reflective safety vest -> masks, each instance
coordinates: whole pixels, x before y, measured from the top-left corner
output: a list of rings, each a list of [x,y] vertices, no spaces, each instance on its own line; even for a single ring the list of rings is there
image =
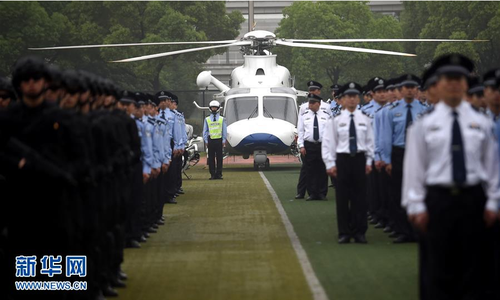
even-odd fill
[[[208,125],[209,135],[211,139],[220,139],[222,138],[223,130],[223,117],[221,116],[220,115],[217,121],[213,121],[213,116],[210,116],[206,118],[206,120]]]

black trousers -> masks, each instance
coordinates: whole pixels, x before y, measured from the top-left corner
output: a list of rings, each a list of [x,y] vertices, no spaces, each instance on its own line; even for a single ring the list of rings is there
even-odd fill
[[[391,216],[390,209],[394,208],[394,206],[391,206],[392,204],[390,188],[391,184],[391,178],[383,168],[380,172],[376,171],[376,175],[378,199],[379,203],[379,208],[376,213],[378,220],[385,225],[394,225]]]
[[[307,184],[306,173],[306,163],[305,156],[301,155],[302,164],[301,166],[298,184],[297,185],[297,194],[300,195],[305,195],[306,193]]]
[[[180,162],[179,163],[179,158],[172,155],[172,157],[170,165],[168,170],[166,174],[166,187],[165,185],[166,190],[165,194],[167,195],[167,199],[170,199],[174,197],[178,190],[178,182],[179,178],[178,176],[178,172],[181,172],[179,168],[182,166],[179,166]]]
[[[420,299],[438,299],[442,300],[453,299],[492,299],[484,296],[487,291],[487,278],[486,266],[492,266],[492,259],[487,248],[487,232],[483,217],[486,197],[481,185],[472,187],[455,191],[449,188],[435,187],[429,187],[425,201],[429,217],[427,232],[420,235],[420,251],[424,251],[420,256],[420,270],[425,272],[425,276],[419,276],[425,281],[420,284]]]
[[[366,165],[366,159],[364,153],[359,153],[354,156],[347,154],[339,153],[336,160],[337,172],[336,202],[339,237],[344,236],[349,236],[364,235],[368,229],[367,218],[367,214],[368,206],[366,196],[366,190],[367,176],[365,175]]]
[[[306,189],[310,197],[311,196],[326,196],[328,189],[328,176],[326,173],[326,167],[322,159],[321,148],[321,143],[312,143],[306,141],[304,144],[306,151],[305,159],[306,163],[306,179],[307,185]]]
[[[392,162],[391,185],[391,204],[392,218],[394,223],[393,230],[400,234],[410,237],[414,237],[414,231],[409,223],[406,211],[401,205],[402,186],[403,168],[403,164],[405,149],[397,147],[392,147],[392,154],[391,158]]]
[[[209,137],[208,142],[208,160],[209,170],[212,177],[222,176],[223,160],[223,156],[222,149],[223,151],[222,139],[210,139]]]
[[[378,173],[373,162],[372,167],[373,172],[370,173],[367,177],[367,183],[366,194],[368,206],[368,209],[371,215],[379,220],[379,216],[377,214],[380,208],[380,199],[378,189],[379,188],[377,184],[377,179]]]

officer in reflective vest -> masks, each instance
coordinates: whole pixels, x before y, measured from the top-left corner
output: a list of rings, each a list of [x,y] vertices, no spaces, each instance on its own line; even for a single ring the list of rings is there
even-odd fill
[[[211,175],[210,180],[217,179],[222,179],[222,174],[223,156],[222,152],[225,145],[227,133],[227,127],[225,119],[219,114],[220,104],[218,101],[211,101],[209,105],[210,107],[211,115],[205,119],[203,133],[204,141],[208,148],[208,161],[210,173]]]

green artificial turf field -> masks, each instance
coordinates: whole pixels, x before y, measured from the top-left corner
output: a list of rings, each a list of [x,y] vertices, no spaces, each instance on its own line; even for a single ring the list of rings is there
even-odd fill
[[[311,292],[275,204],[260,175],[247,166],[225,168],[223,181],[208,181],[208,171],[198,166],[188,171],[193,180],[184,180],[185,195],[178,198],[179,204],[165,206],[166,223],[142,245],[142,249],[126,249],[123,269],[129,276],[127,288],[119,289],[120,296],[116,299],[171,299],[196,300],[215,299],[219,300],[258,299],[312,299]],[[307,202],[303,200],[293,200],[299,169],[298,165],[275,165],[264,173],[276,192],[308,256],[314,270],[330,300],[376,299],[417,299],[417,253],[415,244],[395,245],[379,230],[370,227],[367,236],[369,244],[337,245],[334,192],[330,189],[327,202]]]
[[[209,181],[209,172],[200,166],[188,171],[193,179],[184,181],[183,187],[187,194],[178,198],[179,205],[165,205],[166,224],[138,249],[126,249],[123,269],[129,276],[127,288],[119,289],[119,299],[147,300],[152,299],[214,300],[261,299],[290,299],[303,300],[312,299],[311,293],[275,205],[258,172],[248,169],[229,169],[224,172],[225,180]]]
[[[401,299],[410,300],[418,298],[417,276],[418,272],[417,263],[417,244],[406,244],[394,245],[390,239],[381,230],[370,226],[367,233],[368,245],[356,244],[338,245],[337,240],[337,233],[335,199],[334,189],[330,188],[328,192],[328,201],[315,201],[295,200],[296,186],[300,169],[298,165],[276,165],[264,173],[276,192],[308,256],[317,276],[331,300],[344,300],[359,299],[382,300]]]

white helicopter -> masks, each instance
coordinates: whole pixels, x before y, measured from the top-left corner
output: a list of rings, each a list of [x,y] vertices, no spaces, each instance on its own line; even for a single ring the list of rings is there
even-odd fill
[[[240,154],[247,160],[252,154],[254,158],[254,168],[269,167],[268,154],[289,154],[297,133],[296,127],[298,116],[297,97],[307,95],[306,91],[299,91],[294,88],[294,82],[288,69],[276,63],[276,56],[270,51],[273,46],[284,46],[323,49],[405,56],[417,56],[413,54],[389,51],[333,45],[315,44],[320,43],[385,42],[482,42],[487,40],[414,39],[318,39],[314,40],[277,38],[272,32],[261,30],[254,30],[247,33],[239,40],[184,42],[169,42],[87,45],[37,48],[30,48],[30,50],[52,50],[159,45],[220,44],[216,45],[186,49],[136,57],[113,61],[114,62],[131,62],[157,58],[204,50],[227,47],[240,46],[244,56],[244,65],[234,69],[231,75],[231,87],[227,86],[212,76],[210,71],[202,71],[197,78],[197,85],[201,88],[205,88],[212,84],[222,92],[213,97],[224,104],[224,116],[227,121],[228,144],[227,151],[231,154]],[[209,110],[209,107],[201,107],[195,102],[196,108]]]

